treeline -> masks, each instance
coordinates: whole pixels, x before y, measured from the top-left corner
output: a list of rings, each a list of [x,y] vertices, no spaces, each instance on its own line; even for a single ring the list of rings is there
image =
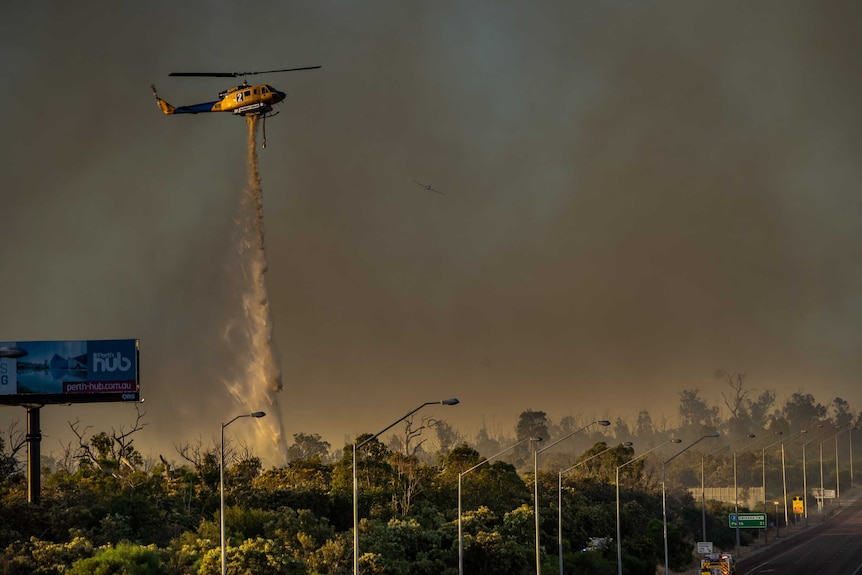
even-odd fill
[[[541,559],[546,572],[558,571],[558,516],[562,518],[563,561],[566,573],[616,574],[616,476],[619,471],[621,547],[626,574],[651,575],[664,559],[660,463],[716,429],[722,435],[702,441],[667,466],[668,563],[677,571],[693,564],[694,542],[702,540],[701,502],[689,488],[728,486],[735,476],[741,485],[760,486],[765,472],[768,499],[779,496],[785,476],[791,491],[801,492],[803,469],[799,451],[807,443],[810,467],[826,441],[826,484],[847,483],[851,426],[860,421],[840,398],[824,406],[800,391],[778,407],[773,394],[748,392],[739,376],[726,376],[725,409],[706,403],[696,389],[680,392],[679,426],[655,425],[644,411],[632,425],[617,419],[607,427],[573,417],[551,422],[543,411],[522,411],[511,437],[492,437],[487,432],[468,442],[446,422],[407,420],[404,431],[381,441],[374,439],[357,453],[360,573],[450,575],[458,572],[458,488],[460,475],[465,573],[525,574],[535,572],[534,464],[538,464]],[[180,445],[173,460],[144,458],[134,447],[134,435],[145,432],[142,413],[131,429],[85,434],[78,421],[70,424],[78,439],[43,474],[40,503],[29,504],[19,435],[12,430],[0,436],[0,574],[57,574],[109,573],[214,575],[220,572],[220,446]],[[333,457],[329,444],[316,434],[295,434],[288,465],[265,469],[249,447],[226,444],[225,491],[228,574],[349,574],[353,569],[353,443]],[[731,504],[709,501],[705,509],[707,536],[718,548],[733,549],[736,534],[726,526]],[[533,450],[558,441],[560,445],[536,455]],[[747,544],[755,534],[745,529],[741,544]],[[785,447],[783,466],[774,447]],[[841,477],[834,476],[840,452]]]

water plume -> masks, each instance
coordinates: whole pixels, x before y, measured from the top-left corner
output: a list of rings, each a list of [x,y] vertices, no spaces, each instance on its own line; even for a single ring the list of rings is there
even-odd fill
[[[242,313],[228,321],[224,333],[224,341],[240,361],[234,377],[224,382],[238,404],[245,412],[266,411],[267,417],[255,420],[255,442],[251,450],[260,454],[262,459],[278,464],[287,463],[287,445],[276,394],[282,390],[281,371],[273,351],[273,324],[265,281],[267,267],[263,213],[263,196],[256,150],[257,116],[248,116],[247,164],[248,176],[246,187],[241,198],[237,226],[237,260],[241,272],[237,290],[241,297]]]

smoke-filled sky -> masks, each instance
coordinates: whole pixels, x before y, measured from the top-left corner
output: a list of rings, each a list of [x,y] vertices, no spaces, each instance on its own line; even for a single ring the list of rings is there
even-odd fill
[[[217,438],[221,423],[244,411],[224,385],[242,369],[241,352],[225,345],[224,330],[238,319],[243,281],[235,259],[239,205],[246,179],[246,124],[227,114],[163,117],[148,87],[176,106],[211,101],[232,79],[168,78],[171,71],[243,71],[321,65],[320,70],[251,77],[289,93],[267,128],[268,148],[258,151],[264,198],[268,291],[277,359],[284,375],[278,410],[285,433],[320,433],[337,448],[359,433],[378,431],[420,403],[458,396],[461,406],[425,408],[470,436],[483,426],[510,433],[521,410],[545,410],[554,421],[565,416],[633,419],[640,409],[674,420],[681,390],[695,388],[711,403],[719,404],[725,387],[715,370],[745,373],[750,387],[776,390],[780,400],[801,389],[827,404],[837,395],[862,409],[862,193],[862,86],[859,26],[862,6],[858,2],[494,2],[167,2],[11,3],[0,9],[0,114],[4,134],[0,156],[0,211],[3,223],[0,341],[139,338],[146,429],[136,436],[139,450],[176,459],[173,445]],[[134,423],[131,405],[46,406],[42,411],[43,454],[69,441],[68,420],[105,430]],[[0,408],[0,424],[25,421],[23,408]],[[249,421],[232,425],[230,434],[252,443]],[[413,180],[433,186],[447,195],[424,192]]]

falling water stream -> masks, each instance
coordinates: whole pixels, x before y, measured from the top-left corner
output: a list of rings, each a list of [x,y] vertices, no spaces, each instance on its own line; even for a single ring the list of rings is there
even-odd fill
[[[231,319],[224,332],[225,343],[240,357],[239,367],[233,377],[224,382],[239,406],[237,414],[265,411],[266,417],[253,420],[255,438],[251,450],[267,461],[280,465],[287,463],[287,445],[276,394],[282,390],[281,371],[273,351],[273,325],[265,280],[267,268],[263,214],[263,195],[259,172],[256,146],[257,116],[247,116],[248,133],[247,152],[248,177],[237,220],[237,254],[242,273],[239,291],[241,295],[242,316]]]

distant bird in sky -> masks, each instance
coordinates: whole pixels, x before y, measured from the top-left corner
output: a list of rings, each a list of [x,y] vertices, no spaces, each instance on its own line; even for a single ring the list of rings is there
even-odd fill
[[[414,180],[415,183],[427,191],[429,191],[437,193],[442,195],[446,195],[444,192],[434,189],[430,184],[426,185]]]

